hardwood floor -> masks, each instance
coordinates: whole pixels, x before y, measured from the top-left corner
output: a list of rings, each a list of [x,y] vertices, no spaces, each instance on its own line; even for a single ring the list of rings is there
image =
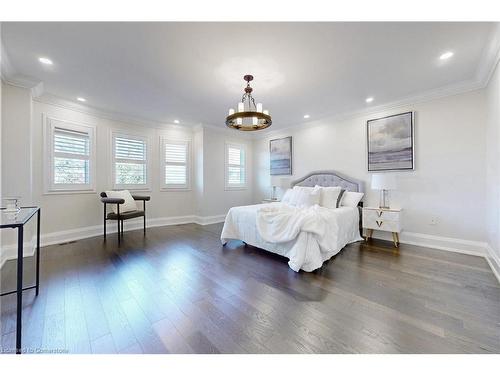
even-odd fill
[[[491,353],[500,353],[500,286],[484,259],[475,257],[402,244],[398,253],[389,242],[377,241],[352,244],[314,273],[296,273],[289,269],[287,259],[235,241],[222,248],[219,239],[222,224],[206,226],[189,224],[149,229],[145,238],[141,231],[126,232],[121,248],[117,247],[116,235],[109,235],[106,243],[99,237],[42,249],[40,295],[35,299],[33,290],[24,293],[23,346],[29,352],[110,353]],[[5,352],[15,346],[15,295],[1,298],[1,346]],[[1,271],[2,291],[14,289],[15,261],[9,261]],[[27,258],[25,273],[27,286],[33,273],[33,259]]]

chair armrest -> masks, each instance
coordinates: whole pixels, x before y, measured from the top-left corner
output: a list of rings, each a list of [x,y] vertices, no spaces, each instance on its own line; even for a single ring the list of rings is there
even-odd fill
[[[134,200],[149,201],[150,199],[150,197],[148,196],[132,195],[132,196]]]
[[[104,197],[106,198],[101,198],[101,202],[103,203],[112,204],[122,204],[126,201],[124,199],[118,198],[112,198]]]

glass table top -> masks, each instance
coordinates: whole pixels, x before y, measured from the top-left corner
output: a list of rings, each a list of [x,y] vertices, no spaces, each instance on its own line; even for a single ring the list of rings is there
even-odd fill
[[[3,208],[0,209],[0,228],[3,228],[24,225],[37,211],[39,207],[24,207],[26,208],[21,208],[16,212],[8,212]]]

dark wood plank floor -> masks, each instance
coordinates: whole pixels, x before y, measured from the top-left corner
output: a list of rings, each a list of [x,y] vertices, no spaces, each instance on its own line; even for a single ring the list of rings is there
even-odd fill
[[[149,229],[145,238],[140,231],[127,232],[122,246],[118,249],[115,236],[109,236],[106,243],[99,237],[42,249],[41,293],[36,299],[33,291],[25,292],[23,347],[31,352],[111,353],[500,353],[500,286],[483,258],[405,245],[397,253],[388,242],[378,241],[352,244],[314,273],[296,273],[289,269],[285,258],[236,242],[222,248],[219,241],[221,225],[202,226],[190,224]],[[15,295],[1,298],[1,346],[6,352],[15,346]],[[14,288],[15,263],[10,261],[2,268],[2,291]],[[31,282],[29,275],[33,273],[33,259],[26,259],[26,284]]]

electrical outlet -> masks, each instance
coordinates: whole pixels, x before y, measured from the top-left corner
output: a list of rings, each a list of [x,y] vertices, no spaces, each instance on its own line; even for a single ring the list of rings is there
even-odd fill
[[[430,221],[430,225],[437,225],[438,221],[437,217],[432,217]]]

